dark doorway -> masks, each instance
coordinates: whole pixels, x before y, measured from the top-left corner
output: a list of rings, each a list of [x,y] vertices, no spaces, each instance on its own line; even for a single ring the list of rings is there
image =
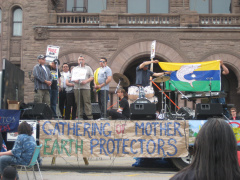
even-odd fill
[[[130,63],[126,69],[123,74],[128,78],[130,82],[130,86],[134,86],[135,85],[136,77],[136,69],[138,65],[145,61],[150,60],[149,55],[144,55],[146,56],[141,56],[135,59]],[[155,95],[158,101],[156,108],[159,112],[163,109],[166,109],[166,112],[170,112],[174,113],[175,111],[175,106],[171,103],[169,99],[165,97],[165,96],[154,84],[152,85],[154,89]],[[177,97],[174,92],[166,92],[164,88],[164,83],[163,82],[161,86],[160,83],[156,83],[158,87],[160,87],[170,98],[173,101],[177,104],[176,102],[175,102],[177,98],[174,97]],[[162,72],[162,70],[158,64],[153,64],[153,72]],[[159,57],[154,58],[161,62],[166,62],[163,58]],[[127,91],[128,91],[128,88],[123,88]]]

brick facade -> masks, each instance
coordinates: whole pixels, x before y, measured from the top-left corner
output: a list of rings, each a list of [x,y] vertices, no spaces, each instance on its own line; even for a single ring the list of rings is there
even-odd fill
[[[37,62],[37,56],[46,52],[47,45],[55,45],[60,46],[60,53],[59,57],[61,64],[65,62],[70,63],[77,63],[77,58],[80,54],[84,55],[87,63],[95,70],[98,66],[99,57],[107,57],[109,65],[114,73],[123,73],[135,63],[132,70],[141,62],[137,61],[142,57],[149,61],[151,41],[157,40],[156,51],[156,57],[162,61],[171,62],[193,62],[222,59],[226,65],[230,70],[230,75],[227,76],[230,83],[230,92],[228,93],[227,102],[234,104],[240,109],[240,55],[239,51],[240,47],[239,34],[240,30],[239,26],[218,26],[214,28],[211,26],[201,26],[199,22],[201,17],[195,12],[189,11],[189,0],[184,0],[184,7],[181,0],[169,0],[169,13],[175,15],[179,15],[179,25],[173,26],[159,26],[155,24],[151,26],[145,24],[139,25],[133,24],[126,26],[121,26],[124,16],[127,15],[127,0],[107,0],[107,9],[98,15],[99,23],[82,25],[66,24],[58,24],[58,17],[64,14],[65,0],[36,0],[32,1],[28,0],[0,0],[0,7],[2,10],[2,31],[0,41],[0,57],[8,59],[15,64],[19,64],[22,70],[25,71],[25,102],[33,102],[33,83],[29,80],[27,72],[31,71]],[[23,11],[23,33],[21,37],[12,37],[12,11],[15,6],[21,7]],[[232,12],[234,13],[226,16],[234,16],[231,20],[240,12],[239,4],[237,0],[232,0]],[[112,95],[117,85],[113,80],[110,84]],[[184,100],[179,100],[179,106],[184,105]],[[173,18],[173,23],[178,22],[177,18]],[[89,23],[93,23],[94,19],[90,19]],[[153,15],[149,14],[151,22]],[[235,22],[239,23],[237,17]],[[135,76],[133,72],[130,76]],[[81,20],[87,21],[86,18]]]

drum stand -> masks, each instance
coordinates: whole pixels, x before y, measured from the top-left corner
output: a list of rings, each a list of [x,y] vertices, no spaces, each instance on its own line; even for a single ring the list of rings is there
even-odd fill
[[[167,115],[167,104],[166,100],[167,100],[165,96],[164,97],[163,83],[162,81],[160,84],[162,90],[161,94],[162,102],[162,106],[161,113],[163,114],[163,118],[166,119]]]
[[[121,82],[121,78],[119,78],[119,81],[115,91],[115,93],[116,95],[119,88]],[[117,96],[117,108],[119,105],[119,98]]]

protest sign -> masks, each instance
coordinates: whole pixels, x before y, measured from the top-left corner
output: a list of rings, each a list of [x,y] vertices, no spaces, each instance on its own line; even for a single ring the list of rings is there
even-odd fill
[[[37,140],[37,120],[20,120],[19,123],[20,124],[25,121],[29,124],[30,124],[33,130],[32,136],[36,139],[34,140]],[[17,139],[18,133],[19,132],[7,132],[7,141],[15,141]]]
[[[72,73],[72,77],[71,81],[80,80],[84,80],[86,77],[87,73],[87,69],[83,69],[79,70],[78,68],[73,68]]]
[[[93,157],[150,157],[183,157],[187,156],[188,138],[189,136],[188,121],[183,121],[179,120],[175,121],[124,121],[120,120],[116,121],[79,121],[49,120],[40,121],[40,143],[44,145],[41,151],[41,155],[44,156],[54,157],[59,156],[64,157],[64,156]]]
[[[46,55],[46,59],[45,57],[46,61],[50,61],[51,62],[56,59],[58,59],[59,51],[60,47],[58,46],[48,45],[47,48]]]
[[[19,124],[20,115],[20,111],[18,110],[12,110],[0,109],[0,131],[3,132],[16,132]]]

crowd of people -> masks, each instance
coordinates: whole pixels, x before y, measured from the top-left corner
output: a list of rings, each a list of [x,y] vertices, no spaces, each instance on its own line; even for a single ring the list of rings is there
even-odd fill
[[[107,106],[109,90],[109,84],[112,79],[112,73],[111,69],[107,65],[107,59],[104,57],[101,58],[99,62],[100,67],[94,72],[85,62],[84,56],[78,56],[78,66],[71,66],[71,70],[69,72],[69,66],[66,62],[62,66],[62,71],[60,74],[60,63],[57,59],[47,65],[46,60],[44,55],[40,55],[36,58],[38,59],[38,64],[34,66],[33,70],[34,80],[34,92],[35,90],[34,99],[34,103],[46,103],[52,109],[53,117],[57,118],[56,105],[59,104],[59,108],[61,115],[64,119],[70,119],[74,120],[77,116],[79,119],[83,119],[84,112],[88,120],[89,119],[93,119],[91,101],[91,82],[94,81],[94,85],[93,89],[97,92],[98,96],[98,101],[101,112],[101,118],[106,118],[107,114]]]
[[[45,103],[49,105],[52,111],[54,117],[57,117],[56,106],[58,103],[61,116],[65,119],[76,119],[76,117],[83,119],[84,112],[88,120],[89,119],[93,119],[91,101],[91,82],[94,82],[93,90],[97,92],[99,105],[101,113],[101,118],[107,118],[109,115],[113,119],[118,119],[120,118],[129,119],[130,114],[129,105],[127,101],[127,93],[122,91],[125,89],[119,89],[117,94],[120,101],[118,110],[107,110],[107,103],[109,99],[109,84],[112,79],[112,72],[110,68],[107,64],[107,59],[104,57],[100,58],[99,63],[99,67],[94,71],[86,64],[83,56],[78,56],[78,66],[71,66],[71,70],[69,70],[69,65],[65,62],[61,67],[59,60],[55,60],[46,65],[45,55],[39,55],[37,58],[39,63],[33,68],[34,82],[34,89],[35,93],[34,98],[34,103]],[[155,64],[159,62],[157,59],[153,61],[145,61],[136,67],[136,85],[138,88],[149,86],[150,82],[150,77],[153,76],[157,77],[171,74],[171,72],[162,72],[156,73],[149,70],[149,66],[152,62]],[[224,108],[224,115],[228,118],[235,120],[240,120],[240,116],[237,116],[236,108],[230,111],[232,116],[229,115],[227,108]],[[225,75],[230,74],[228,68],[220,61],[222,79],[223,79]],[[210,103],[218,103],[225,104],[225,97],[220,98],[212,98]],[[221,91],[224,91],[224,83],[222,81],[221,86]],[[124,98],[120,96],[120,92],[124,94]],[[122,113],[123,109],[127,114],[123,115]],[[59,70],[62,66],[62,72]],[[232,114],[235,110],[235,115]],[[128,109],[124,109],[124,108],[128,107]]]

